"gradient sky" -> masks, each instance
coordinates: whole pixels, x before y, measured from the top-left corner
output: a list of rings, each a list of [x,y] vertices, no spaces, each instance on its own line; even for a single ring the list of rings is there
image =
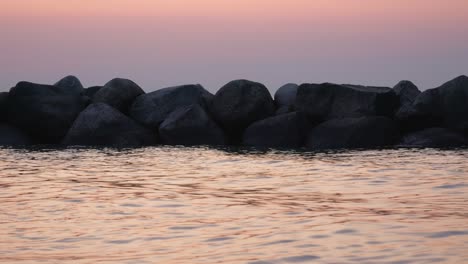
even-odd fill
[[[148,91],[179,84],[200,83],[213,92],[232,79],[245,78],[265,83],[273,91],[286,82],[332,82],[392,86],[402,79],[411,79],[422,89],[432,88],[459,75],[468,73],[468,0],[162,0],[0,0],[0,90],[7,90],[21,80],[45,83],[53,83],[67,74],[77,75],[85,86],[100,85],[117,76],[132,79]]]

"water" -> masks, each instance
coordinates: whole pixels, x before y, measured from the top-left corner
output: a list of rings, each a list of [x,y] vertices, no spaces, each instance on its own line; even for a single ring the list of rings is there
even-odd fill
[[[265,152],[244,150],[234,151],[203,148],[166,148],[162,147],[127,150],[99,149],[57,150],[0,150],[0,263],[254,263],[468,263],[468,150],[391,150],[320,153],[269,151]]]

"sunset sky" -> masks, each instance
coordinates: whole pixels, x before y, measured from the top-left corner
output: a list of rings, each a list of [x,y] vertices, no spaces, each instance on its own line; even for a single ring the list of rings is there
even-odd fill
[[[468,73],[468,0],[230,0],[0,0],[0,90],[7,90],[21,79],[49,84],[68,74],[76,74],[86,86],[99,85],[116,76],[132,79],[148,91],[179,84],[200,83],[210,90],[214,91],[231,79],[245,78],[263,82],[273,91],[286,82],[334,82],[392,86],[402,79],[411,79],[422,89],[432,88],[459,75]]]

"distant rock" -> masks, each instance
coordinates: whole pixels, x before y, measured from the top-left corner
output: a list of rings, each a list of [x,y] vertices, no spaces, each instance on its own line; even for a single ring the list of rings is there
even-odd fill
[[[89,87],[85,89],[84,90],[84,95],[85,95],[92,99],[93,97],[94,99],[94,96],[99,90],[103,88],[103,86],[91,86],[93,87]]]
[[[99,146],[135,147],[148,145],[152,145],[156,143],[156,134],[140,125],[116,109],[104,103],[93,103],[86,108],[76,119],[62,143],[66,145]]]
[[[431,127],[440,126],[454,129],[468,135],[468,77],[464,76],[460,76],[448,82],[437,88],[427,90],[418,95],[412,105],[404,110],[397,113],[397,119],[407,127],[413,130]]]
[[[19,129],[8,124],[2,123],[0,123],[0,146],[27,146],[31,144],[32,144],[32,142],[28,135]]]
[[[137,84],[130,80],[126,79],[117,78],[112,80],[107,83],[93,95],[93,102],[100,102],[105,103],[115,108],[123,113],[128,113],[129,108],[135,99],[139,96],[145,93]]]
[[[7,112],[8,106],[7,108],[8,98],[8,92],[0,92],[0,122],[8,120],[7,119]]]
[[[372,116],[370,117],[349,118],[333,119],[325,122],[312,129],[308,136],[306,146],[313,149],[327,149],[350,148],[371,148],[389,146],[395,143],[399,137],[399,133],[397,127],[393,121],[386,117],[380,117]]]
[[[169,114],[168,116],[160,126],[159,131],[162,144],[175,145],[221,145],[225,144],[225,136],[223,131],[210,117],[206,112],[204,108],[196,104],[195,105],[181,106]]]
[[[406,147],[457,147],[466,146],[468,142],[466,138],[462,135],[445,128],[428,128],[423,130],[415,132],[405,135],[399,145]]]
[[[155,91],[138,97],[130,108],[130,116],[135,120],[149,128],[158,129],[159,125],[167,118],[170,113],[183,106],[187,106],[197,104],[204,108],[208,108],[208,106],[211,102],[213,95],[206,90],[200,85],[184,85],[166,88]]]
[[[373,87],[354,85],[342,85],[327,83],[322,84],[303,84],[299,86],[297,94],[296,105],[296,110],[306,112],[312,119],[327,120],[338,118],[371,116],[392,116],[398,106],[398,99],[395,93],[392,89],[384,87]]]
[[[243,145],[261,147],[278,147],[295,148],[303,146],[305,138],[309,125],[305,114],[296,112],[295,112],[285,114],[271,117],[256,122],[250,125],[245,131],[243,137]]]
[[[298,86],[297,84],[290,83],[283,86],[278,89],[274,96],[274,100],[276,105],[276,114],[283,114],[291,112],[295,111],[294,110],[294,105],[295,105]]]
[[[68,92],[56,86],[44,85],[27,82],[20,82],[10,90],[8,98],[8,119],[10,123],[24,131],[40,143],[56,143],[60,142],[77,116],[86,106],[90,102],[86,98],[80,95]]]
[[[263,84],[246,80],[236,80],[230,82],[222,87],[215,95],[211,111],[216,119],[230,136],[232,141],[240,141],[241,139],[243,130],[248,126],[254,122],[268,117],[273,115],[275,110],[274,102],[268,90]]]
[[[64,93],[65,92],[76,94],[81,94],[85,91],[80,81],[77,77],[73,76],[70,75],[63,78],[53,85],[63,89]]]

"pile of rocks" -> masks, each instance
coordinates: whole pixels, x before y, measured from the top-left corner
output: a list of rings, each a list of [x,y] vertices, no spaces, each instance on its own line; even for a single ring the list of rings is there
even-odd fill
[[[25,82],[20,82],[8,92],[0,93],[0,145],[17,146],[26,146],[38,144],[58,144],[68,146],[108,146],[127,147],[163,144],[170,145],[239,145],[264,147],[325,149],[348,148],[374,148],[390,146],[417,147],[458,147],[468,145],[468,77],[460,76],[436,88],[422,92],[410,81],[401,81],[394,88],[325,83],[321,84],[288,84],[280,88],[272,98],[268,90],[263,84],[246,80],[237,80],[229,82],[213,95],[200,85],[185,85],[161,89],[147,94],[133,81],[125,79],[114,79],[103,86],[85,88],[75,76],[67,76],[52,86]]]

